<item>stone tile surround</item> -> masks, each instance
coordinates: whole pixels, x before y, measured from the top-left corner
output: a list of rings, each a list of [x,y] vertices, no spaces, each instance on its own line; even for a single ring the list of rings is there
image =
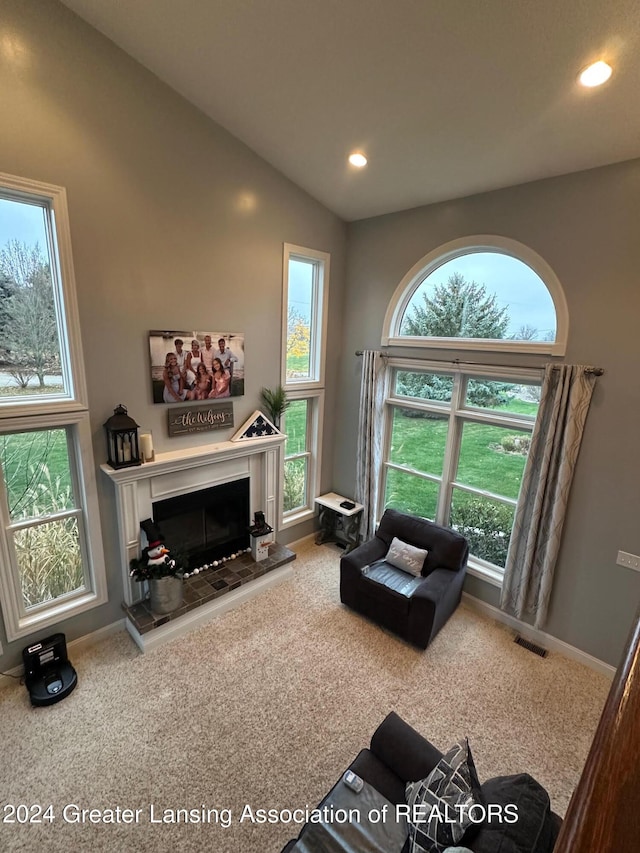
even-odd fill
[[[155,614],[151,611],[149,600],[130,605],[123,602],[122,606],[128,618],[140,634],[145,634],[171,621],[260,577],[277,568],[295,560],[296,554],[285,546],[275,543],[270,546],[267,559],[256,563],[250,554],[245,554],[216,568],[209,568],[184,580],[183,603],[181,607],[169,614]]]

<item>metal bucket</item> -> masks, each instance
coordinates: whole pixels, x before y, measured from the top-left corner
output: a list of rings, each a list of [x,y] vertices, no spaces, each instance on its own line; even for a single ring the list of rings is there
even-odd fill
[[[154,613],[163,614],[169,613],[177,609],[182,605],[183,597],[183,582],[181,578],[173,577],[164,577],[166,578],[153,579],[149,580],[150,600],[151,609]]]

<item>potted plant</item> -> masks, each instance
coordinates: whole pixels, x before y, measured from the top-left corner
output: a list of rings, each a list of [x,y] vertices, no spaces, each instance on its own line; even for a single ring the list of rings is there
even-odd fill
[[[286,392],[282,385],[278,385],[275,389],[263,388],[261,392],[261,399],[273,424],[279,429],[280,427],[280,421],[282,416],[291,403],[287,396]]]
[[[143,550],[141,558],[135,558],[130,561],[130,576],[138,582],[146,581],[149,583],[150,603],[153,612],[162,614],[171,612],[181,606],[183,598],[183,582],[184,568],[180,560],[173,559],[161,541],[151,541],[148,547]]]

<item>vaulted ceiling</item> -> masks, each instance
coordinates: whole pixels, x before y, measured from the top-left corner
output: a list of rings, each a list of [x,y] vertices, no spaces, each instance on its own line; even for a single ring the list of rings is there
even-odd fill
[[[634,0],[289,0],[64,0],[65,4],[305,190],[348,221],[607,164],[640,156],[640,2]],[[602,57],[614,67],[613,77],[601,88],[587,90],[576,82],[580,69]],[[359,171],[347,163],[347,155],[357,148],[366,154],[370,163]]]

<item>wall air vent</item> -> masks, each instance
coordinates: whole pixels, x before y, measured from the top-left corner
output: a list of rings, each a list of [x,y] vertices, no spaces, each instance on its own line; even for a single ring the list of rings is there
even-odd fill
[[[514,640],[515,643],[543,658],[545,658],[548,654],[547,650],[540,646],[525,639],[519,635],[517,635]]]

